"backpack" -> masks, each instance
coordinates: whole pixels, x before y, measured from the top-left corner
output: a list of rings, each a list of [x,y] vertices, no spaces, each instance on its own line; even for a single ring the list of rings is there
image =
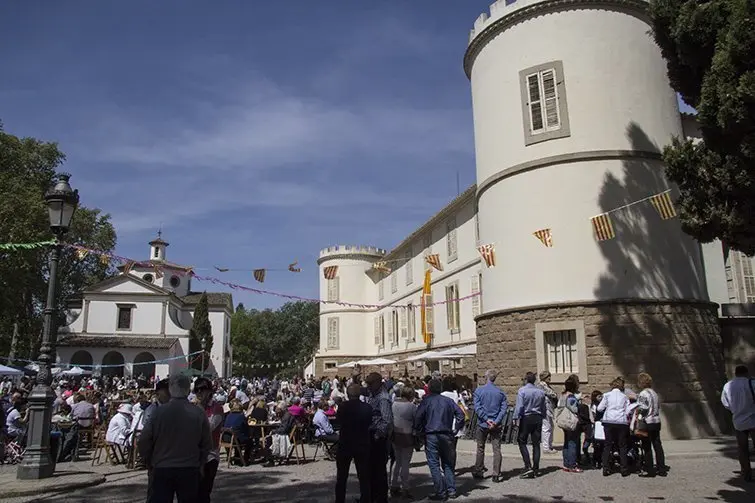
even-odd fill
[[[554,414],[555,424],[560,428],[566,431],[572,432],[577,430],[578,424],[578,418],[576,414],[566,407],[568,397],[564,393],[559,399]]]

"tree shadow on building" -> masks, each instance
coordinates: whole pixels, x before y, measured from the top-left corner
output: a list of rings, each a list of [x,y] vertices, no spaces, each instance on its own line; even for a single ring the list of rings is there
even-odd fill
[[[588,334],[588,368],[593,351],[606,351],[617,375],[623,375],[630,386],[636,389],[636,377],[642,371],[654,376],[654,386],[664,405],[664,427],[675,438],[687,438],[701,435],[710,436],[729,429],[720,406],[720,389],[725,381],[722,344],[715,305],[708,303],[700,246],[681,231],[678,219],[662,220],[649,200],[617,211],[612,210],[666,190],[671,186],[665,179],[661,160],[645,156],[625,160],[621,174],[607,172],[599,198],[601,212],[609,212],[616,235],[614,239],[598,242],[607,267],[594,289],[596,299],[608,301],[598,307],[597,334]],[[631,123],[626,130],[634,152],[660,153],[659,149],[636,123]],[[590,335],[599,337],[599,344],[589,342]],[[601,388],[606,389],[609,382],[598,382]],[[702,299],[693,302],[684,299]]]

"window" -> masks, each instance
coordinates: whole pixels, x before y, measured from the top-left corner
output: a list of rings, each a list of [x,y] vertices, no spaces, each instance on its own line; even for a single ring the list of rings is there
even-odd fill
[[[400,326],[399,325],[399,314],[397,310],[393,310],[391,314],[390,334],[391,342],[391,346],[394,347],[399,345]]]
[[[479,294],[481,290],[481,273],[478,272],[471,276],[471,294]],[[481,313],[481,295],[476,295],[471,299],[472,305],[472,311],[473,317],[478,317]]]
[[[520,71],[520,83],[524,122],[525,146],[552,139],[570,136],[563,68],[562,61],[555,61]]]
[[[327,361],[329,362],[324,362],[324,370],[327,371],[337,371],[337,362],[331,361]]]
[[[426,260],[432,252],[432,248],[431,247],[432,243],[431,234],[428,234],[423,237],[423,253],[424,269],[427,270],[431,268],[430,264]]]
[[[475,241],[479,246],[480,240],[480,232],[479,217],[477,213],[475,213],[474,221],[475,231]]]
[[[405,251],[405,265],[406,285],[411,285],[413,282],[413,274],[412,249]]]
[[[755,276],[753,273],[752,258],[751,258],[740,252],[740,259],[743,281],[743,285],[745,297],[744,302],[749,303],[755,302]]]
[[[398,271],[394,270],[391,275],[391,291],[392,293],[396,293],[398,289]]]
[[[339,294],[340,296],[339,287],[339,277],[335,277],[327,280],[327,301],[339,301]]]
[[[458,282],[445,287],[446,295],[447,325],[449,330],[452,334],[459,332],[460,324],[460,308],[458,300],[459,296],[459,291]]]
[[[143,280],[149,283],[153,283],[154,281],[154,277],[152,274],[148,273],[146,274],[144,274],[142,278]]]
[[[170,277],[170,286],[174,288],[176,288],[180,285],[181,281],[179,277],[174,275]]]
[[[433,293],[424,295],[425,315],[423,331],[423,337],[426,333],[428,337],[428,342],[432,341],[434,333],[434,302]]]
[[[407,323],[406,321],[407,329],[407,340],[410,342],[416,342],[416,314],[414,306],[410,302],[406,309]]]
[[[154,258],[158,258],[159,256],[159,249],[160,248],[156,247],[154,249]]]
[[[584,321],[563,321],[559,322],[536,323],[535,330],[538,373],[546,370],[550,371],[553,377],[553,383],[563,383],[571,373],[579,376],[581,382],[587,382],[587,371]]]
[[[381,272],[381,277],[378,283],[378,299],[382,301],[384,298],[384,284]]]
[[[132,315],[135,305],[123,305],[119,304],[117,307],[117,330],[132,330]]]
[[[454,218],[447,221],[446,224],[447,254],[449,262],[453,261],[457,259],[457,236],[456,219]]]
[[[379,315],[376,315],[374,319],[374,341],[375,345],[379,348],[383,348],[385,344],[384,323],[384,315],[383,314]]]
[[[339,349],[339,318],[335,317],[328,318],[327,349]]]
[[[224,332],[227,333],[230,331],[230,318],[226,317],[224,317]]]

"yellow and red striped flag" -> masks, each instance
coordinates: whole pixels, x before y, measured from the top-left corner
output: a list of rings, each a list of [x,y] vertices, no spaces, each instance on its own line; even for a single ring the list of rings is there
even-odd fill
[[[266,270],[264,269],[257,269],[253,271],[253,275],[255,280],[261,283],[263,283],[265,279]]]
[[[662,219],[667,220],[677,216],[675,208],[670,196],[670,191],[654,195],[650,199],[651,203]]]
[[[154,272],[155,276],[157,279],[161,279],[163,277],[163,273],[161,269],[157,266],[154,267]]]
[[[295,261],[289,265],[288,270],[292,272],[301,272],[301,268],[297,267],[298,263],[298,261]]]
[[[495,250],[493,244],[489,244],[487,245],[483,245],[478,247],[478,251],[479,251],[485,263],[488,268],[495,267]]]
[[[110,257],[106,254],[102,254],[101,256],[100,254],[100,261],[102,265],[109,265],[110,261]]]
[[[372,267],[373,269],[383,273],[388,274],[392,271],[385,261],[381,261],[373,264]]]
[[[612,239],[615,237],[615,233],[609,213],[604,213],[591,218],[591,221],[595,237],[599,241],[604,241]]]
[[[325,279],[330,280],[334,279],[336,277],[338,269],[338,266],[328,266],[323,269]]]
[[[431,254],[426,257],[426,259],[427,263],[437,270],[439,271],[443,271],[443,267],[440,259],[440,255],[438,254]]]
[[[79,260],[84,260],[87,256],[89,252],[87,251],[89,250],[81,249],[77,249],[76,251],[76,255]]]
[[[533,235],[539,240],[540,240],[543,245],[547,247],[553,247],[552,233],[550,228],[544,228],[546,229],[541,229],[534,232]]]
[[[129,274],[132,269],[134,265],[134,262],[130,261],[129,261],[124,265],[123,272],[125,274]]]

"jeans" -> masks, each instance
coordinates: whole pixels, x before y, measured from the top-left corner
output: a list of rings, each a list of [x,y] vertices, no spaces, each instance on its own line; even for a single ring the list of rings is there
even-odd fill
[[[476,461],[473,470],[474,474],[482,475],[484,471],[484,464],[485,448],[488,437],[491,439],[493,454],[493,476],[500,475],[502,462],[501,445],[502,428],[498,427],[492,430],[478,426],[476,437]]]
[[[546,451],[552,451],[553,449],[552,441],[553,435],[554,420],[553,413],[549,411],[545,417],[542,422],[542,429],[541,438],[542,449]]]
[[[754,445],[755,445],[755,430],[746,430],[744,431],[735,431],[738,449],[738,457],[742,476],[748,477],[752,477],[752,471],[750,463],[750,453],[748,440],[751,438]]]
[[[539,466],[541,450],[541,435],[543,427],[543,417],[539,415],[529,415],[522,418],[519,425],[518,439],[517,439],[525,470],[533,469],[538,470]],[[527,445],[527,441],[531,438],[533,454],[531,463]]]
[[[433,482],[435,494],[440,495],[452,495],[456,493],[455,479],[456,451],[454,448],[454,438],[452,434],[427,434],[425,450],[428,466],[430,470]]]
[[[199,485],[197,499],[198,503],[210,503],[212,490],[214,485],[214,480],[218,470],[219,462],[218,460],[207,461],[204,467],[204,474],[199,481]]]
[[[578,454],[580,435],[579,431],[571,431],[563,430],[564,434],[563,459],[563,466],[567,468],[577,468],[578,464]]]
[[[370,460],[369,452],[365,449],[360,451],[352,451],[339,448],[336,457],[336,463],[337,471],[336,480],[335,499],[336,503],[345,503],[346,486],[348,481],[349,471],[352,460],[354,461],[360,488],[360,501],[370,503],[371,499],[370,480],[370,468],[369,464]]]
[[[414,450],[413,446],[406,447],[393,444],[393,450],[395,458],[395,462],[390,484],[391,488],[403,488],[405,491],[409,489],[408,479],[411,461]]]
[[[199,468],[153,468],[150,473],[151,475],[149,485],[147,503],[173,503],[175,494],[177,498],[178,503],[194,503],[198,502],[199,479]]]
[[[627,456],[629,437],[629,425],[621,424],[603,423],[606,438],[604,443],[603,458],[603,471],[611,470],[611,458],[615,449],[619,450],[620,464],[622,473],[629,472],[628,460]]]
[[[663,473],[666,471],[665,456],[660,437],[661,424],[648,424],[647,429],[648,437],[641,438],[642,448],[644,453],[645,467],[645,471],[650,474],[654,474],[657,472]],[[653,464],[653,451],[655,454],[655,467]]]
[[[387,501],[388,495],[388,488],[387,465],[389,453],[389,445],[386,439],[372,439],[369,452],[370,460],[369,466],[370,478],[370,488],[372,496],[372,502],[377,503],[383,503]]]

